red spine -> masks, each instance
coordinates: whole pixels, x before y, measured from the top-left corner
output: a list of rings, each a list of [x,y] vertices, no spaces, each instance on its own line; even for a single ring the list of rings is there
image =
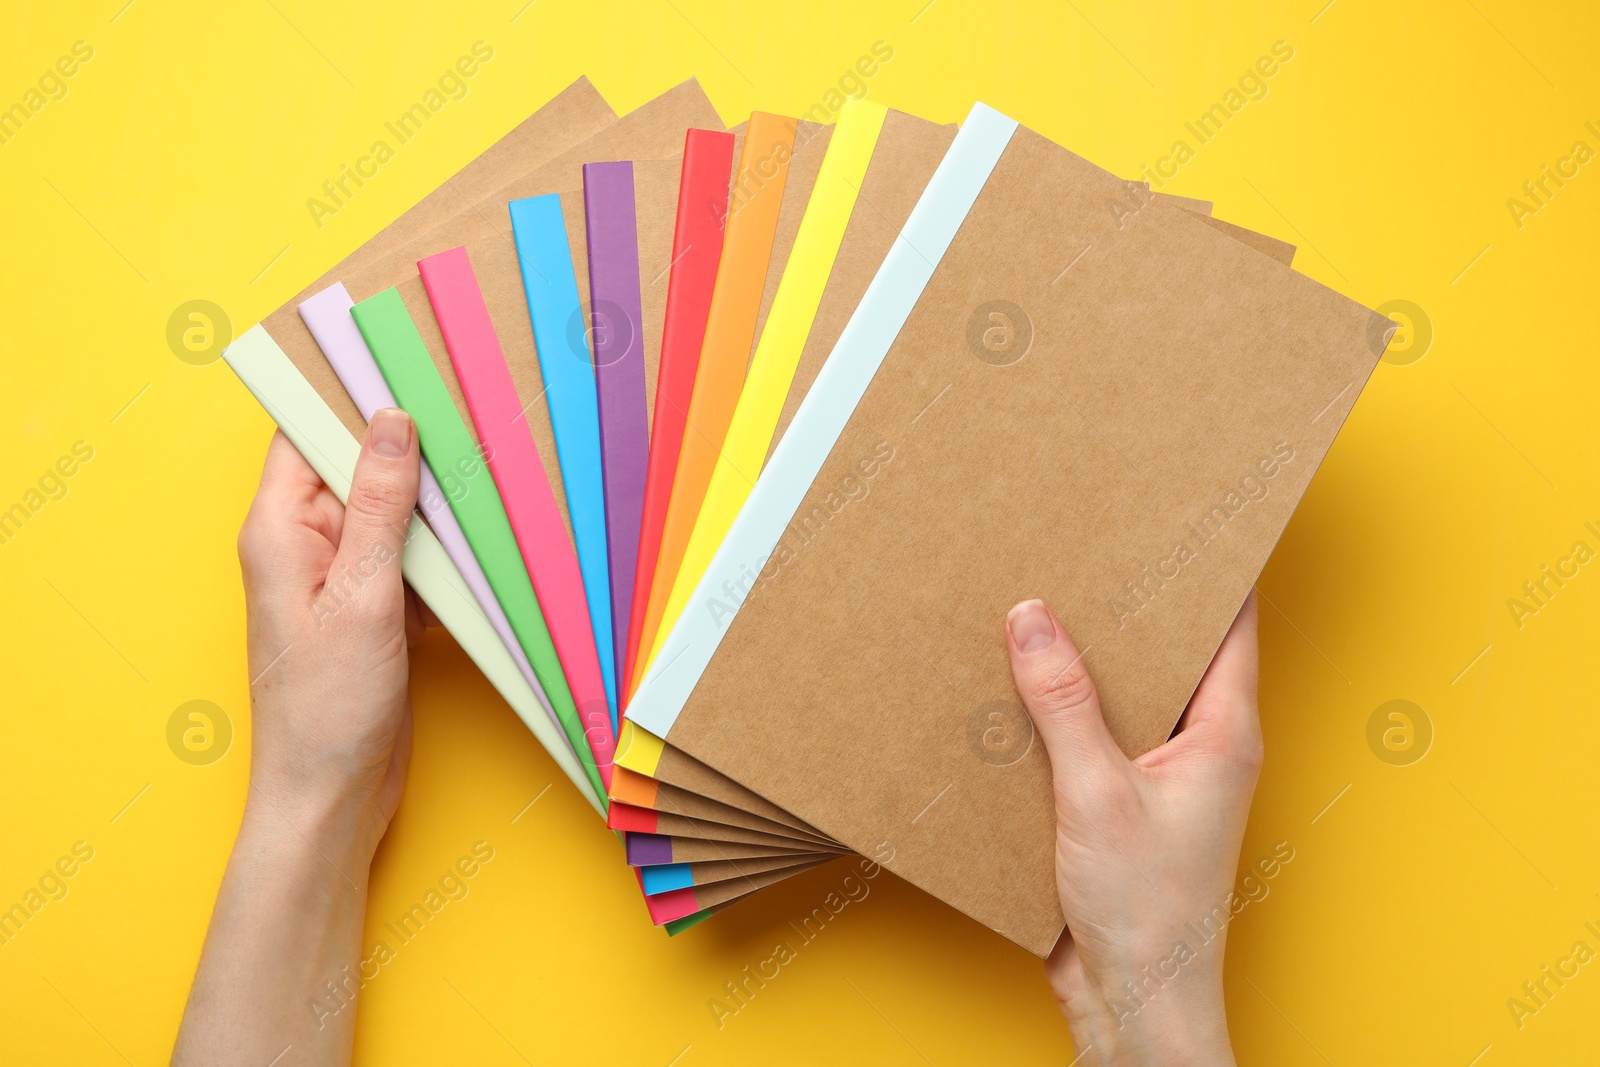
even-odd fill
[[[733,158],[734,135],[693,128],[687,132],[676,217],[671,271],[665,312],[643,508],[643,517],[627,644],[618,691],[619,703],[633,690],[632,665],[637,658],[670,495],[722,249]]]

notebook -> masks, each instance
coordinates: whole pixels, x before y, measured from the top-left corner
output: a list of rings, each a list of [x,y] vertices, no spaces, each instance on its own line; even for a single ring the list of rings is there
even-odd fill
[[[1041,956],[1062,932],[1052,861],[1054,821],[1043,749],[998,767],[970,737],[994,707],[1016,707],[1001,625],[1011,603],[1036,595],[1054,606],[1085,652],[1113,735],[1133,755],[1165,740],[1376,361],[1392,324],[1169,203],[1153,200],[1121,225],[1107,202],[1126,191],[1123,181],[980,104],[968,118],[797,412],[629,711],[639,725]]]

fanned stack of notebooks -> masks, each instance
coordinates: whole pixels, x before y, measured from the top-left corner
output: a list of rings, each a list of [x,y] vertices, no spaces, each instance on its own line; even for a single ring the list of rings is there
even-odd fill
[[[1010,679],[1003,618],[1013,602],[1039,596],[1063,617],[1097,683],[1111,731],[1130,757],[1164,742],[1389,339],[1393,324],[1290,268],[1293,247],[1209,216],[1210,206],[1123,180],[979,103],[958,129],[857,100],[819,124],[759,112],[730,131],[693,81],[620,118],[580,80],[229,348],[228,363],[335,492],[345,496],[367,417],[389,405],[415,417],[426,468],[403,565],[406,578],[621,839],[655,923],[676,932],[777,881],[847,854],[882,865],[1038,955],[1060,937],[1048,764]]]

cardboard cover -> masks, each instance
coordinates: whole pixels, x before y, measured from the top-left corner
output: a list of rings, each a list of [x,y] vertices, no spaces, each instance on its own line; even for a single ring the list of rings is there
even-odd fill
[[[956,125],[941,125],[892,109],[885,116],[847,224],[773,431],[774,448],[826,359],[957,133]],[[753,811],[756,800],[768,806],[760,813],[775,821],[786,819],[815,833],[808,824],[647,733],[625,722],[619,735],[618,765],[692,791],[715,789],[717,798]]]
[[[825,291],[820,302],[774,430],[769,456],[778,443],[888,252],[957,133],[956,125],[940,125],[891,109],[878,139],[883,150],[874,152],[857,199],[862,209],[853,211]]]
[[[697,827],[705,827],[708,833],[715,832],[710,827],[743,829],[792,840],[798,849],[837,850],[837,842],[806,835],[780,824],[772,823],[736,809],[700,798],[693,815],[666,805],[656,808],[638,807],[613,800],[610,805],[607,824],[609,828],[628,832],[667,833],[674,832],[672,818],[691,819]]]
[[[636,807],[670,811],[702,817],[710,817],[709,812],[730,808],[746,816],[756,815],[750,808],[760,808],[764,821],[796,831],[807,837],[818,838],[822,836],[792,816],[733,783],[728,783],[737,793],[738,804],[713,799],[678,786],[621,767],[615,766],[609,791],[613,800]]]
[[[739,900],[760,889],[800,872],[821,865],[829,860],[821,859],[792,868],[747,876],[739,879],[674,891],[646,898],[653,923],[659,926],[709,908]]]
[[[1055,888],[1049,770],[1040,745],[1000,767],[973,737],[992,712],[1020,716],[1003,643],[1003,617],[1013,602],[1037,595],[1055,607],[1085,653],[1113,735],[1131,756],[1165,740],[1374,365],[1392,324],[1166,202],[1151,202],[1122,228],[1104,206],[1121,180],[980,105],[968,121],[802,406],[705,580],[710,590],[743,565],[761,569],[726,630],[681,625],[661,655],[694,651],[644,680],[631,713],[667,740],[1041,956],[1063,929]],[[852,491],[868,459],[878,465],[868,494]]]
[[[1203,222],[1240,242],[1286,266],[1291,265],[1297,248],[1292,244],[1209,215],[1199,215]]]
[[[586,77],[579,79],[463,168],[262,321],[264,327],[349,431],[359,439],[366,425],[298,319],[296,308],[300,303],[427,233],[516,176],[540,168],[618,119]]]
[[[677,780],[685,776],[673,769],[679,766],[693,767],[698,780],[705,783],[707,775],[714,776],[714,786],[744,811],[761,811],[769,820],[792,825],[818,836],[822,835],[798,819],[631,724],[623,726],[630,738],[636,766],[661,767],[663,755],[667,757],[662,774]],[[648,776],[648,772],[625,769],[620,760],[615,767],[611,788],[611,799],[642,807],[658,807],[658,792],[664,804],[693,794],[682,788]],[[1289,243],[1206,215],[1210,203],[1156,192],[1156,197],[1169,198],[1178,206],[1286,266],[1292,262],[1297,247]],[[830,278],[830,289],[859,294],[865,287],[865,279],[853,278],[836,271]],[[842,317],[836,330],[818,337],[814,329],[812,340],[824,342],[830,350],[844,324]],[[910,211],[909,202],[899,216],[879,214],[880,223],[891,220],[896,231]],[[787,401],[796,407],[803,398],[802,385],[795,384]],[[868,278],[874,273],[881,256],[861,270]],[[652,755],[644,757],[645,748],[636,739],[648,737]],[[881,247],[885,252],[893,237],[881,237]],[[955,126],[946,127],[951,138],[954,134]],[[928,162],[929,175],[937,162]],[[865,233],[856,234],[866,240]]]
[[[625,833],[627,864],[637,867],[701,861],[768,857],[793,854],[795,843],[777,839],[775,844],[737,843],[706,837],[661,835],[645,833]]]
[[[786,869],[808,861],[813,857],[798,853],[792,855],[754,859],[675,864],[638,868],[646,895],[653,895],[700,885],[706,885],[773,870]]]
[[[884,120],[875,151],[860,184],[856,208],[852,212],[776,423],[775,442],[805,395],[955,135],[957,129],[891,110]],[[720,776],[721,782],[707,782],[710,769],[646,734],[632,734],[633,726],[625,724],[619,740],[619,775],[654,775],[684,788],[718,788],[723,799],[751,811],[761,802],[765,817],[817,832],[798,819]],[[1286,264],[1293,258],[1294,246],[1220,220],[1206,221]],[[648,786],[633,786],[627,796],[619,796],[614,780],[612,797],[639,806],[655,806]],[[1156,192],[1151,195],[1204,217],[1209,203]],[[630,735],[649,739],[647,744],[626,745]],[[687,786],[683,768],[690,768],[695,787]]]
[[[354,436],[361,437],[366,426],[295,311],[297,304],[332,283],[360,274],[369,291],[351,294],[357,300],[416,276],[415,260],[489,233],[511,234],[505,203],[512,199],[580,187],[582,163],[601,158],[662,158],[678,150],[689,127],[721,128],[721,120],[696,82],[691,79],[617,120],[606,107],[603,118],[593,115],[593,105],[581,103],[592,90],[583,80],[536,114],[490,151],[384,231],[384,239],[368,250],[365,246],[262,322],[270,335]],[[555,445],[544,406],[531,404],[542,388],[536,362],[529,368],[516,361],[512,368],[540,454],[550,454]],[[444,380],[464,413],[458,385],[451,373]],[[493,291],[497,279],[485,278],[484,286],[494,314]],[[509,279],[522,297],[516,274]],[[420,282],[413,293],[401,295],[421,296]],[[512,340],[501,330],[503,345]]]

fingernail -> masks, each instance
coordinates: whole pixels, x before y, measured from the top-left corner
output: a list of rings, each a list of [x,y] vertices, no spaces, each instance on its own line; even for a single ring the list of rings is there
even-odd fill
[[[1035,599],[1020,603],[1013,608],[1008,616],[1008,625],[1013,643],[1022,653],[1033,653],[1048,648],[1056,639],[1055,627],[1048,610],[1040,600]]]
[[[403,457],[409,451],[412,429],[412,421],[409,415],[397,408],[385,408],[376,412],[371,423],[372,448],[376,454],[389,458]]]

